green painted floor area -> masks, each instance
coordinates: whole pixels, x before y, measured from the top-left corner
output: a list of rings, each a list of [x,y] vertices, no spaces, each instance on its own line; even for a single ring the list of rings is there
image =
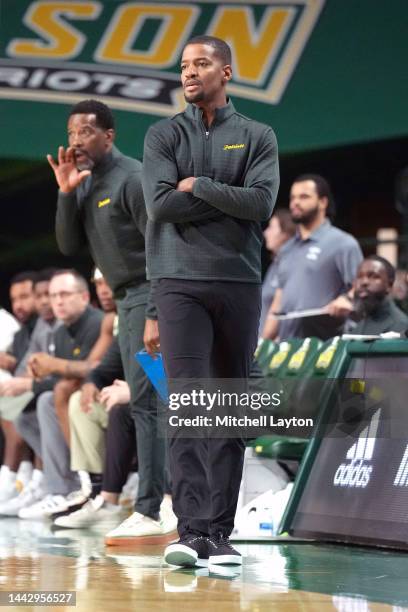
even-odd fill
[[[291,543],[271,545],[265,544],[256,546],[252,545],[239,546],[242,553],[247,552],[249,556],[245,569],[245,580],[257,582],[266,577],[267,573],[264,568],[268,559],[270,578],[291,589],[334,595],[346,594],[372,601],[381,602],[397,606],[408,606],[408,554],[388,550],[328,544],[313,544]]]

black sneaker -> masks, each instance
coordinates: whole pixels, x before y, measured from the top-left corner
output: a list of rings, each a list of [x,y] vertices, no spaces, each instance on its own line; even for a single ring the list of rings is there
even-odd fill
[[[212,565],[242,565],[242,557],[240,553],[234,549],[229,540],[228,536],[221,533],[207,537],[208,549],[208,563]]]
[[[201,535],[193,534],[192,533],[183,535],[178,542],[168,545],[165,551],[164,559],[168,564],[186,567],[207,567],[208,561],[207,538]]]

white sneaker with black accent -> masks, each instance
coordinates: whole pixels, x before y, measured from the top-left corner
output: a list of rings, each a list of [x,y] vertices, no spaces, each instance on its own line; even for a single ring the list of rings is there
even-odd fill
[[[80,509],[65,516],[60,516],[54,520],[54,525],[59,527],[74,528],[86,528],[95,526],[100,527],[106,527],[106,529],[111,529],[117,526],[124,514],[123,509],[120,505],[116,505],[106,502],[102,496],[99,495],[93,499],[89,499]]]
[[[208,546],[206,537],[198,534],[191,533],[183,535],[178,542],[168,545],[165,551],[164,558],[165,562],[171,565],[175,565],[185,567],[206,567],[208,564]]]
[[[140,544],[164,544],[174,539],[175,533],[171,524],[166,524],[161,520],[155,520],[138,512],[134,512],[131,516],[124,521],[117,527],[108,533],[105,538],[105,544],[109,546],[130,546]]]
[[[50,517],[54,520],[59,517],[67,515],[78,510],[89,500],[90,496],[90,492],[85,491],[82,489],[73,491],[64,497],[65,501],[65,505],[61,505],[60,509],[53,512],[52,517]]]
[[[48,494],[40,501],[30,506],[20,509],[18,513],[19,518],[26,519],[41,519],[50,518],[53,513],[60,511],[64,508],[66,508],[66,498],[60,495],[54,495]]]

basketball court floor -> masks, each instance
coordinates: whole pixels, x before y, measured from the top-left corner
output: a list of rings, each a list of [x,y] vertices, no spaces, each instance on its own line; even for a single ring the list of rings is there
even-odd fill
[[[285,541],[261,543],[240,543],[236,546],[245,557],[242,568],[224,567],[205,569],[179,569],[168,566],[162,561],[162,547],[149,545],[137,548],[105,547],[102,533],[92,530],[52,530],[50,523],[1,518],[0,523],[0,584],[1,608],[13,610],[45,610],[43,606],[7,604],[6,591],[18,591],[22,597],[26,591],[75,591],[76,606],[50,605],[48,609],[104,612],[138,610],[145,612],[164,610],[175,612],[206,611],[225,612],[240,611],[261,612],[265,610],[315,612],[332,610],[341,612],[408,611],[408,556],[402,552],[328,544]]]

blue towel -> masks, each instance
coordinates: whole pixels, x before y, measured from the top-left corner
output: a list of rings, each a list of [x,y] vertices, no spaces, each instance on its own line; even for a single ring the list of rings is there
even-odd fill
[[[163,402],[168,403],[168,391],[166,375],[164,369],[162,357],[160,353],[156,353],[156,359],[153,359],[144,349],[135,354],[135,358],[139,363],[159,395]]]

